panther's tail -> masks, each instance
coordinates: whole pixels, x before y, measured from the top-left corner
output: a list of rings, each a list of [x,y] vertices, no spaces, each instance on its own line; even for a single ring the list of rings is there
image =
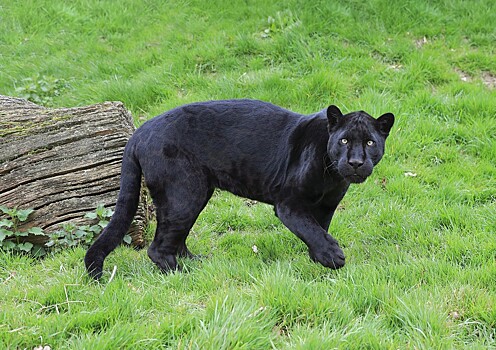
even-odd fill
[[[128,142],[124,151],[121,169],[120,190],[114,213],[109,223],[95,242],[91,246],[88,250],[84,259],[88,274],[95,279],[99,279],[102,275],[103,264],[105,259],[121,242],[129,228],[136,212],[139,202],[141,183],[141,168],[137,160],[134,155],[134,148],[131,142]]]

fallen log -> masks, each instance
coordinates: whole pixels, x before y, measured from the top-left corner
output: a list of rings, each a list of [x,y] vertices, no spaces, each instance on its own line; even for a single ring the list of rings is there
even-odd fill
[[[94,211],[99,203],[113,210],[118,196],[121,160],[125,144],[135,128],[130,113],[126,110],[121,102],[108,102],[84,107],[51,109],[43,107],[21,99],[0,95],[0,205],[9,207],[30,208],[35,210],[25,222],[21,223],[20,230],[26,230],[32,227],[40,227],[46,232],[53,232],[60,229],[63,224],[86,225],[95,223],[84,217],[86,213]],[[148,211],[144,194],[142,194],[139,208],[129,232],[133,245],[140,247],[144,245],[143,233],[148,221]],[[27,240],[35,244],[41,244],[47,239],[43,236],[30,236]]]

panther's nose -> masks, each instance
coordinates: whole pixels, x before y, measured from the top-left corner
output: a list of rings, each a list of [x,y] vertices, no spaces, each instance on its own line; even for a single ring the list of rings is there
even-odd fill
[[[349,159],[348,164],[354,168],[355,170],[364,164],[363,160],[358,159],[354,158],[355,159]]]

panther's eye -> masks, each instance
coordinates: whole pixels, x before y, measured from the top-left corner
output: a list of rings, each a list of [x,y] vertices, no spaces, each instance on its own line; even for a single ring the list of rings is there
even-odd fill
[[[374,141],[370,140],[368,140],[367,143],[368,146],[372,146],[376,143]]]
[[[348,142],[348,140],[344,138],[339,141],[343,144],[347,144]]]

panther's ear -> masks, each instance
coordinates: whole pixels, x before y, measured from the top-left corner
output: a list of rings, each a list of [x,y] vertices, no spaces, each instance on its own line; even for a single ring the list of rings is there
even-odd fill
[[[384,135],[388,135],[394,123],[394,115],[391,113],[386,113],[377,118],[377,119],[379,131],[381,131]]]
[[[334,105],[330,105],[327,109],[328,127],[330,131],[338,122],[339,118],[341,118],[343,115],[339,108],[338,107]]]

